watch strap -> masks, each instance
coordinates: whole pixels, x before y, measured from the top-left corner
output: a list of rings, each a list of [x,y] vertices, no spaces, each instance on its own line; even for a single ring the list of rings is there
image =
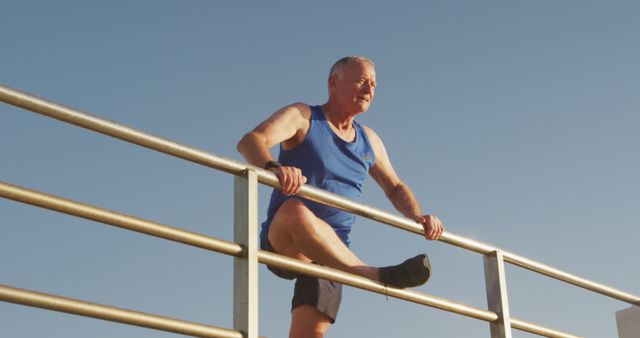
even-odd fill
[[[271,169],[272,168],[278,167],[282,167],[282,165],[280,162],[271,160],[266,162],[263,168],[267,170]]]

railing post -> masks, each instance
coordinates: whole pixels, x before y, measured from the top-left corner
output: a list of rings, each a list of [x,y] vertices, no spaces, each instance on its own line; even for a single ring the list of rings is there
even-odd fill
[[[618,334],[619,338],[631,338],[640,336],[640,307],[636,306],[633,306],[623,310],[616,312],[616,318],[618,330]]]
[[[258,338],[258,266],[257,251],[258,240],[257,175],[254,170],[248,169],[240,176],[236,176],[234,187],[234,241],[244,247],[243,257],[234,257],[234,329],[242,332],[245,338]]]
[[[507,296],[507,292],[504,263],[503,255],[501,251],[494,251],[484,256],[484,262],[485,280],[487,296],[488,309],[498,314],[498,320],[490,324],[491,338],[512,338],[509,310]]]

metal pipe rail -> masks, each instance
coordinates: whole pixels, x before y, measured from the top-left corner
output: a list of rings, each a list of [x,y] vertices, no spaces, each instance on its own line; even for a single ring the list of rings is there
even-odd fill
[[[0,197],[39,207],[157,237],[232,256],[238,257],[244,255],[244,248],[238,244],[191,232],[178,228],[131,216],[10,184],[0,181]],[[308,275],[334,281],[369,291],[463,315],[488,322],[496,322],[500,317],[494,312],[485,310],[414,291],[392,288],[366,278],[327,267],[311,264],[270,252],[259,250],[258,255],[258,262]],[[124,314],[113,317],[111,307],[98,305],[103,308],[92,307],[85,302],[72,300],[78,305],[70,307],[66,298],[27,291],[17,291],[18,289],[0,286],[0,300],[66,312],[103,319],[112,320],[135,325],[157,328],[131,321],[120,320]],[[566,338],[578,338],[576,336],[517,319],[511,318],[511,327],[525,331],[549,337]],[[88,308],[95,312],[79,311],[71,311],[71,309]]]
[[[0,284],[0,301],[4,301],[29,306],[111,321],[192,336],[197,337],[224,338],[243,338],[242,332],[232,330],[155,315],[98,304],[69,298],[12,287]]]
[[[179,158],[239,176],[247,169],[255,169],[259,182],[277,188],[279,184],[275,175],[268,171],[211,154],[205,151],[190,147],[91,115],[72,108],[48,101],[0,84],[0,101],[84,128],[167,154]],[[591,281],[501,249],[497,247],[457,235],[447,231],[442,234],[440,241],[485,255],[497,251],[503,252],[504,260],[515,265],[588,290],[635,305],[640,307],[640,297]],[[410,219],[389,213],[310,186],[304,185],[297,195],[402,229],[418,234],[424,235],[423,228]]]
[[[22,202],[194,246],[234,256],[234,326],[234,330],[220,329],[246,337],[257,337],[257,266],[258,262],[337,282],[486,321],[490,323],[492,337],[511,338],[511,327],[550,337],[577,337],[510,317],[506,289],[504,261],[583,288],[636,305],[640,305],[639,297],[576,276],[489,245],[446,232],[442,236],[440,241],[484,255],[487,296],[489,311],[413,291],[390,288],[372,280],[333,269],[305,263],[269,252],[257,250],[256,244],[257,222],[257,182],[278,188],[278,180],[271,172],[221,157],[109,121],[0,85],[0,101],[160,152],[236,175],[235,206],[235,242],[229,242],[76,202],[0,182],[0,196]],[[424,235],[422,227],[409,219],[380,210],[310,186],[304,186],[297,195],[418,234]],[[28,303],[42,294],[35,292],[6,287],[11,289],[0,289],[0,300],[12,301],[6,294],[17,295],[26,305],[39,306],[49,304],[53,310],[65,311],[65,298],[50,298],[51,304],[46,302]],[[126,322],[115,317],[111,320]],[[84,304],[92,303],[70,300]]]

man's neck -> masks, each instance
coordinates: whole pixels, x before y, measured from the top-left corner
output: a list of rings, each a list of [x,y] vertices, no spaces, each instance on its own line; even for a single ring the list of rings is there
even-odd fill
[[[328,102],[321,106],[325,114],[327,120],[337,129],[344,132],[349,131],[352,127],[353,120],[356,114],[346,112],[337,108],[337,105]]]

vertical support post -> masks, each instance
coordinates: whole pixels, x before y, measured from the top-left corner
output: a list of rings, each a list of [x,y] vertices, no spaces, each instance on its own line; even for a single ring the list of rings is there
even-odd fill
[[[618,330],[618,338],[631,338],[640,336],[640,307],[636,306],[632,306],[626,309],[616,312],[616,318]]]
[[[242,332],[244,338],[258,338],[258,265],[257,252],[258,240],[257,175],[254,170],[247,169],[242,176],[236,176],[234,184],[234,241],[244,247],[243,257],[234,257],[234,329]]]
[[[509,308],[507,297],[507,292],[505,272],[503,255],[501,251],[494,251],[484,256],[484,267],[488,309],[498,314],[498,320],[490,324],[491,338],[512,338],[511,331]]]

